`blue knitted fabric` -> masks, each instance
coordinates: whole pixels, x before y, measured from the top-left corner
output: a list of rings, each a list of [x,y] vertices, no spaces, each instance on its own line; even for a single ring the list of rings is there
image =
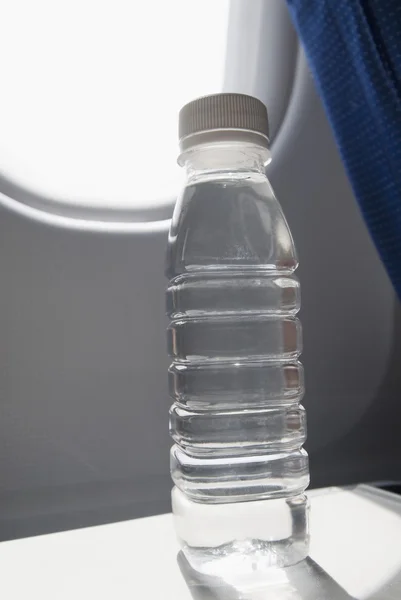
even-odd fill
[[[287,0],[295,24],[304,46],[350,180],[367,225],[399,297],[401,298],[401,0]]]

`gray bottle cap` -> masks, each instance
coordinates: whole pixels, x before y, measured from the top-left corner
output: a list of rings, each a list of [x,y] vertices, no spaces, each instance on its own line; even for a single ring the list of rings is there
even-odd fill
[[[222,93],[199,98],[185,105],[179,113],[179,139],[181,153],[195,145],[218,141],[241,141],[255,143],[268,147],[269,143],[268,134],[269,136],[268,116],[266,107],[260,100],[248,95],[232,93]]]

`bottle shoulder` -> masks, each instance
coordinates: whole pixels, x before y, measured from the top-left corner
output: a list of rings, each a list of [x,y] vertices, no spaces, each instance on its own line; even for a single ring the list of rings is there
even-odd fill
[[[266,177],[230,178],[209,181],[195,182],[184,187],[177,201],[170,229],[167,252],[166,269],[169,278],[187,272],[194,272],[202,270],[266,270],[288,272],[293,272],[297,266],[297,257],[291,233],[281,208]]]

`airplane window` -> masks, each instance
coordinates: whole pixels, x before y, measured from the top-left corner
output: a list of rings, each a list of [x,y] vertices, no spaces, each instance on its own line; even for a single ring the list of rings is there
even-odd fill
[[[140,221],[169,216],[179,183],[179,170],[176,166],[177,144],[177,112],[184,103],[197,96],[222,91],[228,21],[228,0],[186,0],[135,2],[130,0],[71,0],[62,3],[50,0],[6,0],[2,2],[0,49],[2,58],[0,108],[0,192],[44,210],[68,215],[93,214],[99,219],[130,220],[135,214]]]

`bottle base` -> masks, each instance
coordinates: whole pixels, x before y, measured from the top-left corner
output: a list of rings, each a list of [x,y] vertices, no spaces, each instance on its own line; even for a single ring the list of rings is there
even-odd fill
[[[174,487],[172,495],[175,528],[185,556],[194,570],[209,575],[215,575],[227,580],[237,577],[243,578],[273,567],[280,568],[296,564],[308,556],[309,544],[308,513],[309,509],[307,498],[304,494],[290,498],[219,504],[203,504],[191,501],[178,489]]]
[[[286,540],[270,542],[258,539],[253,539],[237,541],[215,548],[196,548],[184,545],[183,551],[192,568],[199,572],[213,576],[218,576],[227,581],[237,578],[243,578],[249,575],[253,576],[270,568],[283,568],[297,563],[306,558],[308,554],[308,540],[298,541],[290,538]]]

